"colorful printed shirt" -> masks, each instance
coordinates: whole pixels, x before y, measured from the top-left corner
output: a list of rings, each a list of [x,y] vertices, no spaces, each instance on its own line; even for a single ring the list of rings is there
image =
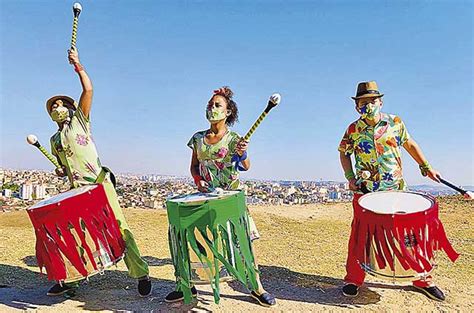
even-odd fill
[[[79,107],[75,112],[69,124],[65,124],[62,130],[58,130],[50,139],[52,154],[57,157],[60,164],[66,167],[66,172],[72,187],[74,188],[90,184],[95,182],[102,168],[98,155],[97,150],[90,133],[90,123]]]
[[[241,137],[235,132],[228,130],[219,142],[210,145],[205,142],[205,136],[208,131],[199,131],[192,136],[187,145],[197,153],[197,157],[199,161],[199,168],[200,174],[209,185],[213,188],[222,188],[228,190],[233,190],[240,189],[239,172],[235,168],[231,162],[231,160],[238,142]]]
[[[362,178],[362,172],[366,171],[370,172],[370,177],[366,179],[362,179],[362,183],[366,186],[369,191],[400,190],[406,190],[406,185],[402,174],[401,147],[410,137],[403,122],[398,116],[382,113],[381,120],[374,126],[370,126],[360,119],[350,124],[341,141],[338,150],[348,155],[355,153],[355,161],[356,175]]]

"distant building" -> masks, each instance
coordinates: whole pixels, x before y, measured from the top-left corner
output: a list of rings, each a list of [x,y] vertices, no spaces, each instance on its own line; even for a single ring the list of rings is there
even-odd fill
[[[163,208],[163,202],[155,199],[148,199],[144,201],[144,206],[148,208],[154,209],[158,209]]]
[[[341,192],[336,191],[333,191],[329,192],[329,196],[328,194],[329,199],[333,200],[337,200],[341,199]]]
[[[292,186],[288,188],[285,193],[286,196],[289,196],[295,193],[296,192],[296,188],[293,186]]]
[[[33,188],[33,198],[36,199],[43,199],[45,198],[47,193],[46,192],[46,186],[44,185],[34,185]]]
[[[320,193],[318,194],[325,195],[328,193],[328,189],[323,187],[321,187],[318,192]]]
[[[20,196],[21,199],[26,200],[32,200],[33,190],[33,185],[29,183],[26,183],[21,185]]]
[[[8,198],[10,198],[12,195],[12,191],[9,189],[4,189],[3,191],[3,195]]]
[[[342,183],[338,186],[342,189],[347,190],[349,189],[349,185],[346,181],[345,183]]]

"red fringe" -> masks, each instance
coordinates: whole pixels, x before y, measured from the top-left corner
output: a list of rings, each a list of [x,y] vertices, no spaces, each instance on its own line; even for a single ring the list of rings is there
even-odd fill
[[[351,236],[355,236],[354,244],[349,248],[357,257],[360,264],[367,263],[366,259],[373,243],[376,262],[381,269],[385,268],[388,264],[393,272],[393,260],[391,251],[405,270],[412,269],[420,274],[431,271],[433,267],[431,261],[435,251],[444,250],[453,263],[459,256],[448,240],[441,222],[438,217],[438,202],[434,201],[434,206],[426,211],[407,214],[392,215],[375,213],[361,207],[358,202],[360,196],[356,196],[353,201],[354,209],[354,217]]]
[[[125,244],[122,238],[119,227],[102,185],[97,185],[96,187],[85,193],[39,208],[27,211],[35,230],[36,238],[36,259],[41,270],[45,267],[49,280],[62,281],[67,279],[66,267],[62,255],[66,257],[82,276],[87,277],[88,273],[85,264],[90,260],[93,268],[97,271],[97,265],[92,255],[93,252],[99,250],[99,241],[113,260],[117,260],[124,254]],[[96,247],[90,248],[86,241],[85,234],[81,227],[81,222],[84,224]],[[78,247],[82,246],[90,259],[81,258]],[[71,232],[72,227],[81,239],[77,243]]]

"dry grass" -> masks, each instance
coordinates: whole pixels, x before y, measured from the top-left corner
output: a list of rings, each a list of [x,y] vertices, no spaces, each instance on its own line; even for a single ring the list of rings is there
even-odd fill
[[[340,296],[340,288],[345,271],[344,267],[351,214],[351,204],[312,205],[297,207],[258,207],[250,209],[262,236],[254,245],[261,268],[264,286],[277,297],[279,303],[274,311],[304,311],[339,310],[354,308],[366,311],[406,311],[410,310],[437,311],[453,310],[472,311],[474,307],[474,295],[471,283],[474,277],[474,222],[471,217],[474,212],[473,202],[467,202],[458,197],[440,198],[441,217],[448,235],[456,250],[463,254],[455,264],[451,264],[445,255],[440,254],[438,258],[439,266],[435,273],[435,281],[449,295],[444,303],[433,302],[410,287],[400,287],[369,278],[359,297],[352,300]],[[107,271],[106,275],[92,277],[89,283],[80,287],[76,295],[71,299],[60,297],[53,298],[44,296],[49,284],[44,276],[39,276],[34,257],[34,233],[25,211],[0,214],[0,311],[33,308],[44,310],[52,309],[72,311],[81,309],[94,310],[145,310],[172,311],[195,310],[244,311],[269,310],[255,304],[236,283],[223,284],[221,305],[212,304],[212,296],[208,287],[200,289],[199,301],[188,306],[168,305],[161,301],[174,285],[173,269],[169,259],[166,212],[137,209],[126,209],[126,215],[142,253],[149,262],[154,286],[152,297],[145,299],[138,298],[135,289],[136,282],[128,278],[122,261],[116,270]]]

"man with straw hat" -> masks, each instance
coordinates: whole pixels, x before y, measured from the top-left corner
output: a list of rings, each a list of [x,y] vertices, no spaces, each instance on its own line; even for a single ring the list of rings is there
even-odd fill
[[[361,196],[361,191],[368,192],[395,190],[406,190],[406,184],[402,176],[401,146],[405,149],[419,165],[422,175],[426,176],[439,183],[440,173],[431,167],[417,143],[412,139],[400,117],[380,112],[383,105],[382,95],[375,81],[358,83],[356,96],[351,98],[355,101],[355,109],[360,114],[360,118],[349,125],[339,145],[340,159],[345,176],[349,183],[349,188],[355,192],[354,202]],[[365,273],[362,269],[354,254],[355,237],[353,231],[349,240],[349,246],[346,267],[345,285],[342,290],[345,296],[354,297],[358,295],[359,287],[364,283]],[[413,285],[432,299],[441,301],[445,299],[443,292],[431,282],[431,275],[426,278],[414,281]],[[356,173],[354,175],[351,158],[354,153]]]
[[[46,103],[47,110],[53,121],[57,123],[59,129],[51,138],[51,150],[61,167],[55,171],[60,176],[67,176],[72,188],[98,183],[103,184],[109,202],[120,227],[122,235],[126,245],[124,260],[128,268],[129,276],[138,279],[138,291],[141,296],[148,296],[151,292],[152,287],[148,274],[148,265],[141,257],[132,233],[128,226],[118,201],[116,192],[113,184],[115,180],[111,171],[101,165],[95,144],[92,139],[90,129],[90,112],[92,103],[93,89],[91,81],[80,62],[76,48],[72,48],[69,52],[68,57],[79,77],[83,90],[78,104],[70,96],[61,95],[53,96]],[[48,290],[48,295],[60,295],[70,290],[74,285],[56,284]]]

